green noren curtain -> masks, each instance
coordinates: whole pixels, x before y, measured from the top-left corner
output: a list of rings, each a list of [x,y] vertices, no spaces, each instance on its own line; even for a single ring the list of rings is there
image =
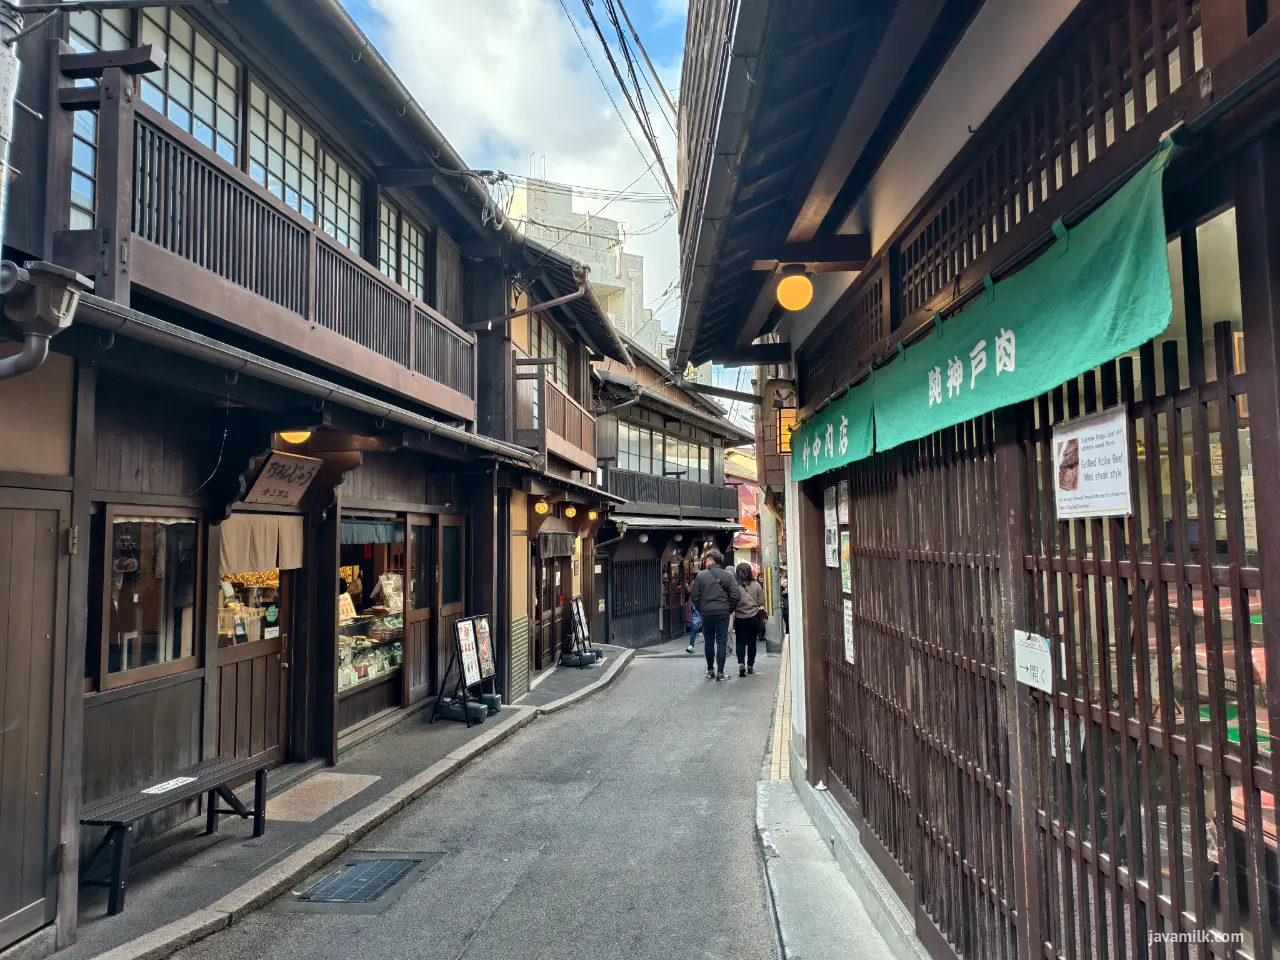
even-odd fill
[[[1163,173],[1173,146],[1166,143],[1152,160],[1103,205],[1069,232],[1055,223],[1056,242],[1033,263],[985,291],[976,301],[942,324],[865,382],[809,420],[792,435],[792,475],[799,481],[870,455],[872,445],[834,449],[824,441],[830,410],[855,403],[873,412],[875,450],[884,451],[1000,408],[1031,399],[1150,340],[1168,328],[1173,308],[1168,265],[1162,191]]]

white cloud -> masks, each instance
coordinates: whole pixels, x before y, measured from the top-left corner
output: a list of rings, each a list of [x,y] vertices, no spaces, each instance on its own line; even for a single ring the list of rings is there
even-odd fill
[[[530,173],[530,155],[545,156],[546,177],[558,181],[620,191],[642,174],[652,156],[615,85],[613,94],[645,152],[643,159],[629,138],[581,48],[559,0],[365,0],[386,26],[371,38],[439,128],[473,168],[498,168],[520,176]],[[678,274],[678,237],[674,217],[659,230],[630,244],[632,251],[645,256],[646,302],[655,299]],[[632,230],[646,227],[663,214],[661,205],[618,202],[604,212],[611,218],[628,221]],[[651,115],[669,171],[675,176],[675,137],[660,116],[661,109],[647,92]],[[611,73],[590,25],[582,27],[584,38],[604,77],[613,85]],[[680,59],[658,65],[661,76],[672,91],[679,85]],[[684,15],[683,0],[655,0],[661,17]],[[631,189],[648,193],[662,192],[660,173],[657,180],[645,176]],[[597,211],[603,202],[575,200],[575,209]],[[675,329],[676,310],[663,315],[664,326]],[[580,0],[568,0],[569,9],[581,14]],[[599,12],[607,37],[611,27]]]

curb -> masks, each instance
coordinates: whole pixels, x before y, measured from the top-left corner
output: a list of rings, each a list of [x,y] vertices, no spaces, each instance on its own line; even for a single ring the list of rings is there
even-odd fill
[[[517,715],[509,723],[485,733],[456,750],[357,813],[330,828],[297,851],[210,905],[97,956],[101,960],[159,960],[244,918],[333,859],[460,768],[534,721],[546,708],[537,709],[506,706]],[[549,706],[560,709],[608,684],[626,659],[620,658],[611,671],[591,686]]]
[[[636,654],[635,649],[628,649],[619,654],[600,679],[575,692],[543,706],[532,708],[540,716],[554,713],[588,698],[611,684]]]

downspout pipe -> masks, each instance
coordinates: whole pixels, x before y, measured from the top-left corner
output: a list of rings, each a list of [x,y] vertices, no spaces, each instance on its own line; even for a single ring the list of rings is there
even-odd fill
[[[546,302],[538,303],[490,320],[471,324],[466,329],[470,331],[492,330],[495,324],[500,325],[534,312],[553,308],[580,299],[585,296],[588,290],[588,285],[584,282],[578,290],[572,293]]]
[[[43,364],[49,353],[49,341],[55,335],[70,326],[77,309],[82,292],[93,285],[88,279],[68,269],[38,261],[27,262],[22,268],[9,260],[0,263],[0,297],[3,301],[3,316],[16,327],[23,337],[22,349],[18,354],[0,360],[0,380],[8,380],[33,371]]]

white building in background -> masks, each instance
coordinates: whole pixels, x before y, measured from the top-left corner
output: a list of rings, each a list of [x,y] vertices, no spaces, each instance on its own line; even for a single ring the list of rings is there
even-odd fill
[[[573,196],[568,187],[535,179],[517,187],[510,214],[527,236],[555,249],[559,253],[588,265],[593,289],[618,331],[656,354],[661,324],[653,321],[652,312],[644,308],[644,257],[625,251],[625,234],[623,225],[612,219],[573,211]]]

